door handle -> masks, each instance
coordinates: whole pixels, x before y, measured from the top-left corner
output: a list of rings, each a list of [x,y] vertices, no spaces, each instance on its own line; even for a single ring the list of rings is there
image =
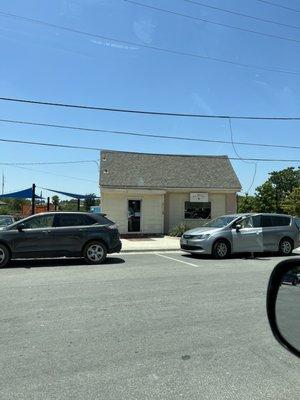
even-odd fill
[[[42,233],[50,233],[50,231],[48,230],[43,230]]]

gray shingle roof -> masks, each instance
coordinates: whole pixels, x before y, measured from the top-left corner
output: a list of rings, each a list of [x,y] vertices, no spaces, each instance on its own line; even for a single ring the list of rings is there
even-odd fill
[[[166,188],[199,188],[240,189],[241,185],[227,156],[201,156],[171,155],[151,154],[103,150],[101,153],[101,164],[100,185],[104,188],[157,188],[161,189]]]

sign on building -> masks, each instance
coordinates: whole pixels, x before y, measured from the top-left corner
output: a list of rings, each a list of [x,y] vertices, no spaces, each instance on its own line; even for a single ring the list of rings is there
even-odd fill
[[[190,202],[208,202],[208,193],[190,193]]]

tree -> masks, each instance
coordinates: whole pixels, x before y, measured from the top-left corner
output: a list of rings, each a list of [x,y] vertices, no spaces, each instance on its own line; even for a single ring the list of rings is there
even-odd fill
[[[60,210],[63,211],[77,211],[78,205],[77,200],[73,199],[69,200],[65,200],[60,202]]]
[[[245,196],[238,196],[238,212],[241,213],[253,212],[257,211],[257,201],[255,197],[256,196],[250,196],[246,194]]]
[[[282,203],[281,206],[283,209],[285,213],[296,216],[300,217],[300,186],[295,188],[294,188],[292,192],[288,195]]]
[[[90,211],[90,208],[96,204],[96,195],[93,193],[89,194],[87,194],[84,200],[84,208],[86,211]]]
[[[300,168],[296,169],[293,167],[289,167],[279,171],[274,171],[269,173],[269,177],[267,181],[262,185],[257,188],[255,196],[257,200],[258,211],[263,212],[277,212],[281,213],[284,212],[282,205],[285,200],[293,190],[295,187],[299,187],[300,183]]]
[[[272,184],[268,179],[267,181],[256,189],[256,193],[255,195],[257,203],[257,211],[260,212],[277,212],[276,205],[276,193]]]
[[[55,208],[55,212],[57,210],[59,205],[60,201],[59,197],[56,195],[55,194],[52,198],[52,204],[53,204]]]

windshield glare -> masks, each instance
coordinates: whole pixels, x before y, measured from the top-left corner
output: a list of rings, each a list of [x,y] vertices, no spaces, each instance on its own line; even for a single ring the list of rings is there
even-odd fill
[[[7,226],[13,223],[13,219],[10,217],[1,217],[0,215],[0,226]]]
[[[221,228],[226,226],[232,222],[237,217],[229,216],[223,216],[225,217],[220,217],[213,220],[205,224],[204,226],[207,227]]]

